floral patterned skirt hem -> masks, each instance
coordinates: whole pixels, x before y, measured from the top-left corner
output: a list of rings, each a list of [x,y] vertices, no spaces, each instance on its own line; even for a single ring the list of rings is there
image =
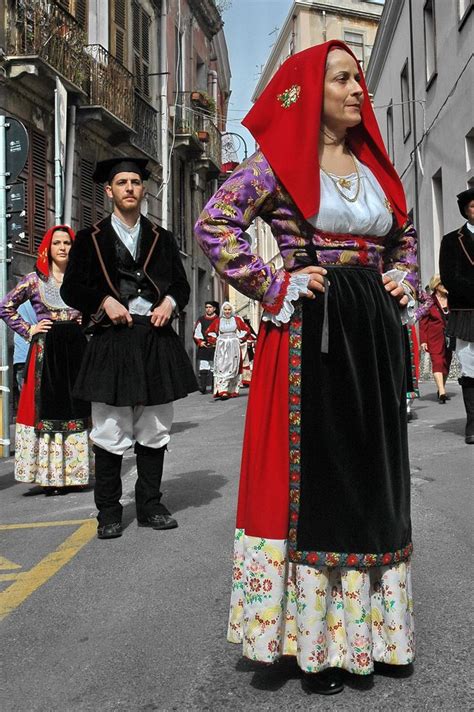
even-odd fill
[[[17,423],[15,433],[15,479],[20,482],[37,484],[46,487],[84,486],[88,484],[90,475],[94,473],[94,461],[92,447],[88,431],[67,434],[59,433],[44,433],[36,434],[35,427]]]
[[[372,673],[374,661],[395,665],[407,665],[414,660],[414,629],[410,560],[391,565],[370,568],[330,567],[316,567],[288,562],[287,541],[246,536],[243,529],[237,529],[235,538],[233,577],[228,633],[228,641],[243,644],[243,655],[253,660],[270,663],[285,655],[295,656],[300,668],[306,672],[315,673],[330,667],[340,667],[354,674],[365,675]]]

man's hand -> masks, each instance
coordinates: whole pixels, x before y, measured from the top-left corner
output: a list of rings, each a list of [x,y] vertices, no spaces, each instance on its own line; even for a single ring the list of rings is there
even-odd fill
[[[302,296],[314,299],[315,297],[314,291],[325,292],[324,281],[324,277],[327,273],[327,270],[318,266],[312,265],[292,273],[293,274],[310,274],[310,279],[308,283],[308,291],[299,293]]]
[[[126,324],[129,328],[133,326],[133,321],[131,316],[127,309],[118,301],[113,296],[108,296],[102,305],[104,310],[114,325]]]
[[[151,312],[151,322],[155,327],[159,327],[166,326],[170,319],[172,315],[173,311],[173,307],[169,299],[164,298],[162,302]]]
[[[403,286],[399,284],[386,275],[383,275],[382,277],[385,288],[391,295],[394,298],[398,301],[400,307],[404,307],[408,304],[409,298],[405,293]]]

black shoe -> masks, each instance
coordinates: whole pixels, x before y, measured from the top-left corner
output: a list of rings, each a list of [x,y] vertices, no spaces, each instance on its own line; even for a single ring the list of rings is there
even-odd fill
[[[438,392],[437,397],[438,397],[438,401],[440,404],[444,404],[447,402],[448,398],[446,394],[441,394],[441,396]]]
[[[474,435],[466,435],[465,439],[465,443],[468,444],[474,444]]]
[[[97,531],[97,539],[109,539],[116,538],[122,536],[123,531],[121,522],[116,522],[108,524],[99,525]]]
[[[304,678],[306,688],[312,693],[324,695],[330,695],[342,692],[344,688],[343,677],[342,671],[338,668],[329,668],[319,673],[305,674]]]
[[[380,675],[395,678],[407,678],[412,676],[414,671],[413,662],[405,665],[393,665],[381,662],[374,661],[374,673]]]
[[[43,486],[44,495],[48,497],[51,496],[63,496],[68,494],[68,488],[65,487],[59,488],[48,486],[44,487]]]
[[[151,515],[144,520],[138,520],[138,527],[150,527],[156,530],[163,530],[172,529],[178,527],[177,521],[171,516],[169,512],[165,511],[164,512],[158,513]]]

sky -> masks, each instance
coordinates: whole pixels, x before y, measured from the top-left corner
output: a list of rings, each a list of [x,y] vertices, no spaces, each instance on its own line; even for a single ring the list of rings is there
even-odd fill
[[[254,140],[247,130],[239,122],[252,106],[251,97],[258,81],[259,74],[270,54],[273,45],[292,5],[292,0],[232,0],[230,8],[223,13],[224,27],[232,76],[231,81],[231,95],[229,104],[227,130],[240,134],[247,144],[249,156],[254,152]],[[244,158],[243,142],[235,137],[235,145],[238,150],[239,161]]]

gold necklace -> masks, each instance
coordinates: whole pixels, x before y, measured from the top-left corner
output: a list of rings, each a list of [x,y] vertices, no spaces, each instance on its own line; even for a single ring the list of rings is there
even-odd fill
[[[338,192],[346,201],[351,202],[356,202],[358,198],[360,190],[360,186],[361,182],[359,170],[354,155],[349,150],[349,152],[354,164],[356,176],[357,187],[355,195],[352,197],[347,196],[340,188],[350,188],[352,184],[347,178],[340,177],[336,180],[331,174],[320,165],[321,170],[329,177]]]

